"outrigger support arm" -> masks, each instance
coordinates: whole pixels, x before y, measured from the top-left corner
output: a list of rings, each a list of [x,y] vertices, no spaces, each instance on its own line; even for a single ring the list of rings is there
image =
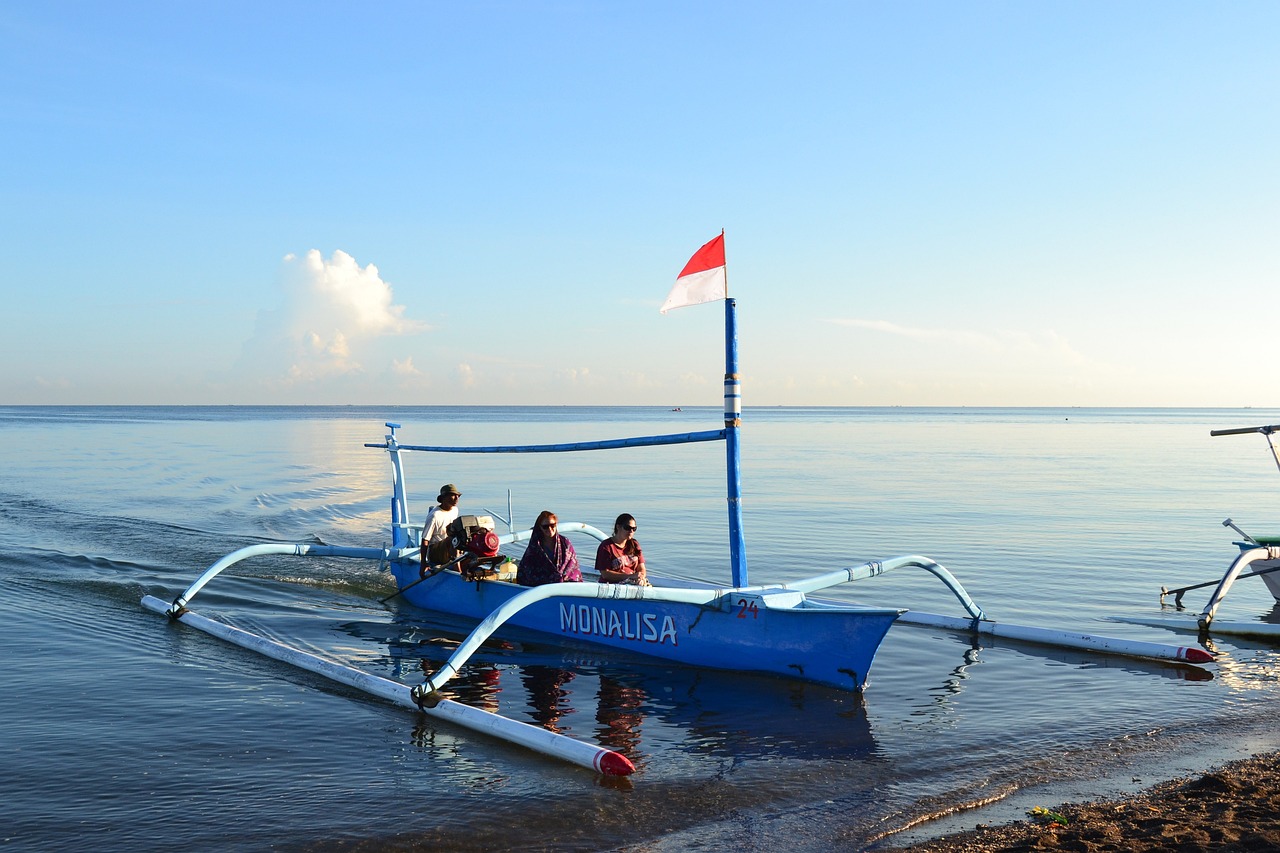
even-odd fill
[[[175,598],[168,612],[170,618],[176,618],[196,594],[201,589],[222,571],[239,562],[252,557],[265,555],[326,556],[381,560],[393,559],[397,554],[391,549],[362,548],[295,543],[291,544],[264,544],[245,547],[223,557],[211,566],[179,596]]]
[[[1280,453],[1277,449],[1271,437],[1274,432],[1280,431],[1280,424],[1276,425],[1265,425],[1256,427],[1215,430],[1210,431],[1211,437],[1231,435],[1259,433],[1263,435],[1267,441],[1279,469],[1280,467]]]
[[[228,642],[363,691],[371,695],[410,709],[416,708],[422,713],[565,760],[606,775],[626,776],[634,772],[634,765],[625,755],[548,730],[450,700],[442,700],[430,706],[415,701],[408,686],[358,670],[185,610],[175,616],[164,601],[148,595],[141,600],[144,607]]]
[[[1261,546],[1244,551],[1237,557],[1219,583],[1197,620],[1201,631],[1208,630],[1217,608],[1236,579],[1246,567],[1258,560],[1280,559],[1280,546]]]
[[[961,584],[949,571],[932,559],[917,554],[883,561],[874,561],[785,585],[789,589],[809,593],[846,582],[867,579],[894,569],[911,566],[925,569],[943,581],[970,615],[968,619],[909,610],[901,614],[895,624],[911,625],[973,633],[1046,645],[1100,652],[1125,656],[1197,663],[1213,661],[1212,655],[1202,649],[1123,639],[1064,630],[997,622],[989,617],[968,595]]]
[[[337,557],[383,561],[399,559],[416,551],[416,546],[401,548],[366,548],[293,543],[289,544],[265,544],[248,546],[226,555],[213,564],[180,595],[173,601],[168,614],[172,619],[180,614],[194,596],[220,573],[235,564],[253,557],[272,555],[280,555],[306,557]],[[565,532],[581,532],[601,541],[609,536],[589,524],[566,522],[560,529]],[[505,534],[499,537],[500,544],[517,543],[528,539],[532,533],[531,529]]]
[[[490,635],[519,611],[535,603],[553,598],[577,598],[631,600],[642,599],[704,605],[711,605],[730,591],[717,589],[684,589],[584,582],[563,582],[533,587],[513,597],[497,608],[473,630],[443,666],[412,690],[412,697],[420,704],[429,704],[431,696],[450,680]]]
[[[809,593],[843,583],[872,578],[894,569],[905,567],[917,567],[925,569],[943,582],[975,621],[981,621],[987,618],[983,610],[973,601],[959,581],[944,567],[932,559],[917,555],[910,555],[882,561],[870,561],[861,565],[834,571],[801,581],[784,584],[789,589]]]

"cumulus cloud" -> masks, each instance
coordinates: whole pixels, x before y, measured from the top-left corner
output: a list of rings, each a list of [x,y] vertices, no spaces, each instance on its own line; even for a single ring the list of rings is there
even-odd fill
[[[392,372],[397,375],[402,376],[421,376],[423,372],[414,365],[412,355],[402,361],[397,359],[393,359],[392,366]]]
[[[428,329],[427,325],[405,317],[406,306],[394,304],[393,287],[382,279],[378,269],[372,262],[363,267],[349,254],[338,249],[327,259],[315,248],[301,257],[290,253],[282,259],[281,281],[284,304],[279,310],[261,312],[254,337],[245,348],[245,366],[254,372],[267,371],[271,377],[289,384],[365,372],[361,359],[371,342],[381,337],[404,335]],[[401,374],[415,372],[411,360],[393,363],[393,371]]]
[[[382,280],[376,266],[371,263],[362,268],[352,256],[338,249],[327,261],[318,250],[312,249],[301,259],[291,254],[285,256],[285,285],[300,307],[307,309],[311,321],[321,325],[326,324],[343,325],[347,331],[367,336],[395,335],[417,330],[420,325],[404,318],[405,306],[392,304],[393,296],[391,286]]]

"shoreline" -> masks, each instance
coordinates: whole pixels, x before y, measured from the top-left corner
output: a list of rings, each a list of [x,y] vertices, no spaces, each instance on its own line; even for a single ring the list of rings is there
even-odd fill
[[[874,848],[889,853],[1010,853],[1014,851],[1065,850],[1099,853],[1106,851],[1201,851],[1209,849],[1239,853],[1280,850],[1280,751],[1230,761],[1200,774],[1165,781],[1131,796],[1064,804],[1044,810],[1039,817],[993,826],[979,825],[974,829],[898,846],[889,839]]]

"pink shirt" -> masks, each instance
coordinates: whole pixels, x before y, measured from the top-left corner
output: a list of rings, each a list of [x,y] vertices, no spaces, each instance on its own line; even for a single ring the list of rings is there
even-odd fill
[[[606,570],[632,575],[637,573],[643,560],[642,550],[639,544],[635,539],[631,539],[621,546],[614,543],[612,539],[606,539],[598,546],[595,565],[595,571],[600,572]]]

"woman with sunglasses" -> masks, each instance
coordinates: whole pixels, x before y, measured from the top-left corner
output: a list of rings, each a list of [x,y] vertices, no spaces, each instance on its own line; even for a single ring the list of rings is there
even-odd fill
[[[648,584],[646,576],[646,568],[641,547],[635,537],[637,523],[632,515],[625,513],[618,516],[615,523],[612,537],[601,542],[597,550],[595,567],[602,583],[626,583],[644,586]]]
[[[581,581],[582,577],[574,548],[569,539],[557,533],[557,518],[555,514],[545,510],[540,513],[534,526],[531,538],[524,554],[519,563],[517,573],[517,583],[527,586],[534,586],[551,583]]]

